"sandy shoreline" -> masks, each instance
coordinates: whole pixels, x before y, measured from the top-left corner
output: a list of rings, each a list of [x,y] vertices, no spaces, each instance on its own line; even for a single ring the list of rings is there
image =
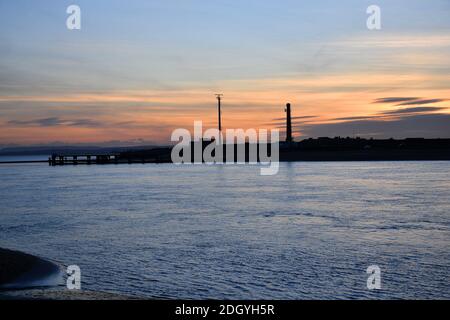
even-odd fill
[[[131,297],[117,294],[109,293],[80,290],[69,290],[61,285],[62,273],[61,267],[54,263],[32,255],[21,252],[0,248],[0,300],[123,300],[134,299]]]

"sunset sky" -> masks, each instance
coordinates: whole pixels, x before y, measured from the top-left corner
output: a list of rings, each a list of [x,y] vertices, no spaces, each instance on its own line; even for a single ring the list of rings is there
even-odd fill
[[[380,138],[427,137],[450,138],[450,0],[333,1],[195,0],[134,0],[130,1],[92,0],[56,1],[0,0],[0,146],[62,143],[117,144],[135,144],[168,143],[172,129],[191,128],[194,120],[204,120],[204,128],[217,127],[215,93],[223,93],[223,128],[284,128],[284,106],[286,102],[292,103],[296,139],[323,136],[355,136]],[[381,7],[382,29],[371,31],[366,28],[366,9],[371,3]],[[67,8],[72,3],[81,7],[81,30],[66,29]]]

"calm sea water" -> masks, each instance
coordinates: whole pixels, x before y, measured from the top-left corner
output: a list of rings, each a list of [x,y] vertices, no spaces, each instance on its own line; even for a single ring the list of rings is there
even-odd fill
[[[76,264],[82,268],[82,288],[159,298],[292,299],[380,298],[450,298],[450,162],[388,162],[304,163],[282,163],[278,176],[260,177],[258,167],[227,166],[126,165],[49,167],[41,164],[0,166],[0,246],[24,251],[58,261],[65,265]],[[368,291],[366,267],[377,264],[381,269],[382,290]]]

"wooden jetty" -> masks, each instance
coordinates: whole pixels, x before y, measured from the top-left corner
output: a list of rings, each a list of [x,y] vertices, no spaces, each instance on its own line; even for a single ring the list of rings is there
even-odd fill
[[[53,154],[48,161],[50,166],[69,165],[88,164],[86,165],[95,164],[103,164],[114,163],[118,161],[118,155],[114,154],[86,154],[82,155],[78,154],[72,155],[74,154]]]
[[[91,165],[98,164],[96,165],[109,164],[122,164],[145,163],[166,163],[171,162],[170,157],[170,149],[156,149],[152,150],[139,152],[106,153],[78,154],[53,154],[49,157],[48,162],[50,166],[77,165]]]

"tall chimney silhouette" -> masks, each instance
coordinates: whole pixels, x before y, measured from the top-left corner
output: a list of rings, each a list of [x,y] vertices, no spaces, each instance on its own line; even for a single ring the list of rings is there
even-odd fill
[[[222,130],[221,117],[221,102],[223,94],[216,94],[216,97],[218,101],[218,129],[221,133]]]
[[[292,136],[292,132],[291,113],[291,104],[289,103],[287,103],[285,111],[286,111],[286,142],[292,142],[293,140]]]

